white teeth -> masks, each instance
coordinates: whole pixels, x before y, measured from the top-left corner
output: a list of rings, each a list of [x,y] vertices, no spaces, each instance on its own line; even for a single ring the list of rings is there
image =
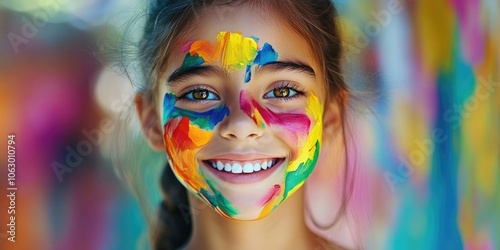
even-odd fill
[[[227,162],[224,166],[224,170],[227,172],[231,172],[232,168],[230,164],[228,163]]]
[[[233,163],[232,169],[232,173],[242,173],[242,167],[239,163],[235,163],[234,165]]]
[[[253,171],[253,164],[249,163],[245,163],[247,164],[244,164],[243,168],[243,172],[246,173],[252,173]]]
[[[235,174],[239,174],[243,173],[247,174],[255,172],[258,172],[262,170],[265,170],[272,167],[276,164],[276,160],[274,160],[276,159],[258,162],[235,162],[231,164],[232,163],[224,163],[221,161],[209,161],[208,164],[215,169],[219,170],[220,171],[230,172]]]
[[[268,164],[266,163],[268,162],[263,162],[261,166],[261,168],[265,170],[266,169],[267,169]]]
[[[224,168],[224,164],[222,162],[218,161],[217,160],[217,165],[216,166],[219,171],[222,171]]]
[[[261,170],[261,167],[259,163],[257,163],[253,165],[253,171],[256,172]]]

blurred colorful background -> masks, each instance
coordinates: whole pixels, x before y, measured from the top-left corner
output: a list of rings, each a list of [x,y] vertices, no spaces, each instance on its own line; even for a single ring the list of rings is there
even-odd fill
[[[345,78],[360,99],[356,113],[353,127],[357,159],[356,182],[349,210],[349,222],[356,224],[365,249],[500,249],[500,3],[496,0],[380,0],[374,1],[336,0],[346,47]],[[8,169],[8,135],[15,135],[16,158],[15,243],[9,241],[9,226],[0,227],[0,249],[143,249],[147,240],[145,216],[141,212],[141,205],[114,172],[109,155],[109,142],[114,126],[112,120],[130,99],[131,89],[126,77],[108,68],[113,58],[106,49],[119,46],[119,39],[128,21],[139,15],[145,3],[134,0],[94,0],[73,2],[68,0],[1,0],[0,5],[0,128],[1,133],[0,150],[0,225],[9,224]],[[334,239],[349,245],[356,237],[338,233]],[[128,28],[127,36],[140,35],[140,30]]]

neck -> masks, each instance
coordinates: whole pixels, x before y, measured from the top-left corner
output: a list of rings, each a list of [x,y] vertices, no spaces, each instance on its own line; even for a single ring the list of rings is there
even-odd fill
[[[266,217],[255,221],[239,221],[227,219],[217,213],[208,205],[195,206],[202,203],[190,193],[189,198],[192,205],[193,232],[192,237],[186,249],[297,249],[314,249],[318,239],[307,227],[304,220],[304,189],[301,188]]]

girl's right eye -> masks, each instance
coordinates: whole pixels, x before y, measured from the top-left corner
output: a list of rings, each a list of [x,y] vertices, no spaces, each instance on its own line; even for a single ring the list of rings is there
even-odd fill
[[[207,89],[193,89],[181,95],[178,99],[184,99],[190,101],[201,101],[216,100],[220,100],[219,96],[213,92]]]

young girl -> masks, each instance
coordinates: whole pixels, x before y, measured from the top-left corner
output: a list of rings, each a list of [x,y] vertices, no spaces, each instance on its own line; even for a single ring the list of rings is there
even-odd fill
[[[146,141],[153,149],[167,152],[168,165],[163,172],[161,183],[165,198],[161,208],[159,232],[154,236],[154,247],[160,249],[335,249],[341,247],[320,237],[308,228],[304,219],[305,209],[304,185],[315,168],[346,163],[340,158],[338,163],[326,163],[320,159],[326,155],[338,154],[339,144],[344,145],[346,125],[345,113],[349,90],[342,78],[340,63],[341,43],[336,21],[336,12],[331,0],[304,1],[300,0],[265,1],[261,0],[244,1],[156,0],[150,7],[140,48],[143,79],[135,98],[135,105]],[[344,211],[349,192],[345,190],[339,215]]]

